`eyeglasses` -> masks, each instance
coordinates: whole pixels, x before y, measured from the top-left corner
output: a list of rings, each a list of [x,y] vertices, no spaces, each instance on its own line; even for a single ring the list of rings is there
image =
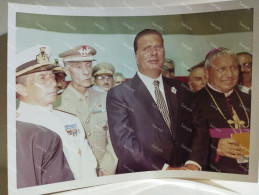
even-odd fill
[[[99,80],[106,80],[104,79],[110,80],[114,78],[110,75],[102,75],[94,77]]]
[[[248,63],[239,64],[239,66],[244,68],[245,69],[251,69],[252,65],[252,62],[248,62],[250,63],[246,62]]]
[[[252,62],[248,63],[239,64],[239,66],[248,67],[248,66],[252,66]]]

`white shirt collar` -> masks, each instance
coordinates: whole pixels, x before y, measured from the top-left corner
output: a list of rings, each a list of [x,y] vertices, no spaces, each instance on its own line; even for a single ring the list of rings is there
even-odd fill
[[[146,86],[146,84],[150,84],[150,82],[153,87],[153,84],[152,83],[156,80],[158,80],[161,85],[162,82],[163,84],[162,75],[161,73],[158,78],[154,79],[147,76],[138,71],[137,73],[140,78],[144,83]],[[159,87],[160,89],[160,84]]]
[[[153,83],[156,79],[157,80],[159,81],[159,88],[162,93],[162,94],[164,98],[165,99],[166,99],[165,94],[163,81],[162,74],[160,74],[158,78],[154,79],[147,76],[143,74],[138,71],[137,73],[140,78],[144,84],[147,88],[149,92],[153,98],[156,103],[155,91],[154,93],[154,89],[155,90]]]

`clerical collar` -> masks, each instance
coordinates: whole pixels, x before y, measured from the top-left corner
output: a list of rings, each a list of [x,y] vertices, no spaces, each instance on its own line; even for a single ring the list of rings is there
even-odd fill
[[[229,92],[225,93],[224,93],[220,91],[214,87],[208,82],[207,85],[213,90],[220,93],[223,93],[225,96],[226,97],[230,96],[233,92],[235,90],[231,89]]]

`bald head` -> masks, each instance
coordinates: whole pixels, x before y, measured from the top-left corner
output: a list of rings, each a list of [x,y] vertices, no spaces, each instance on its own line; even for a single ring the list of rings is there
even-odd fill
[[[206,84],[207,81],[206,80],[205,76],[204,67],[197,67],[193,69],[192,69],[189,75],[188,80],[188,84],[190,88],[193,92],[196,92],[203,88]]]

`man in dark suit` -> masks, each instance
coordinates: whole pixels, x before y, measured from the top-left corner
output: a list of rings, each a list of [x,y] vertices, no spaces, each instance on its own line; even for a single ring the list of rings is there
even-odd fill
[[[191,130],[190,117],[191,111],[188,100],[191,96],[189,89],[185,84],[175,80],[166,78],[162,76],[161,71],[164,63],[165,53],[163,39],[160,33],[154,30],[146,29],[137,34],[134,41],[134,46],[135,56],[138,67],[138,71],[134,78],[110,90],[107,96],[107,104],[108,122],[110,131],[111,141],[118,159],[117,173],[122,173],[168,169],[174,169],[183,166],[190,152],[192,129]]]

